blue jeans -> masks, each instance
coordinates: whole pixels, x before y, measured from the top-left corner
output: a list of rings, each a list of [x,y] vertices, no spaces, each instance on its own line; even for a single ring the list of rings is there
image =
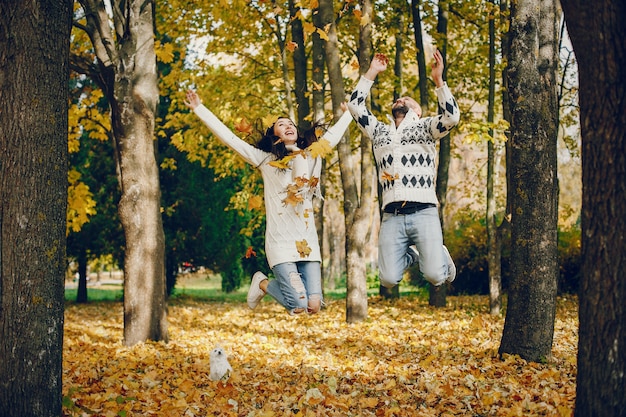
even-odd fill
[[[414,261],[408,251],[409,246],[415,244],[419,254],[419,267],[425,279],[434,285],[440,285],[444,283],[447,277],[448,271],[447,257],[443,248],[443,241],[442,230],[437,207],[431,207],[407,215],[387,213],[383,213],[382,221],[379,236],[379,261],[380,281],[381,285],[390,288],[399,284],[403,277],[404,272]]]
[[[319,301],[320,306],[322,301],[321,267],[320,262],[314,261],[302,261],[300,262],[288,262],[275,265],[272,269],[275,279],[269,281],[267,291],[278,303],[282,305],[291,313],[298,309],[309,310],[309,301]],[[308,312],[315,313],[319,308]]]

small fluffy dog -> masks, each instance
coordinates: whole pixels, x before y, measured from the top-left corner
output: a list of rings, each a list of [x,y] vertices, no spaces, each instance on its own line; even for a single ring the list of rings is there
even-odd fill
[[[209,376],[211,380],[216,381],[223,379],[228,379],[230,374],[233,370],[222,347],[217,346],[210,352],[210,372]]]

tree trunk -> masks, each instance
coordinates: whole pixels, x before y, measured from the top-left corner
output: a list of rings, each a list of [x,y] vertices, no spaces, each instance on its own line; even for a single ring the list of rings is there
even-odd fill
[[[512,124],[510,175],[512,179],[512,202],[513,214],[511,224],[512,251],[511,256],[511,279],[505,323],[499,352],[519,355],[529,361],[545,361],[550,358],[553,339],[558,277],[557,228],[558,189],[556,166],[558,103],[556,91],[556,76],[558,60],[557,35],[557,1],[539,0],[521,0],[513,4],[511,16],[511,51],[508,74]]]
[[[490,135],[492,139],[488,141],[487,196],[486,224],[487,234],[488,261],[490,313],[496,315],[500,313],[501,303],[501,257],[496,218],[496,200],[494,190],[494,185],[496,178],[495,161],[495,133],[493,129],[490,129]],[[495,118],[496,62],[496,50],[495,45],[496,37],[495,18],[489,18],[488,28],[489,32],[489,81],[488,104],[488,122],[492,124]],[[493,3],[496,0],[489,0]]]
[[[67,141],[68,119],[69,49],[72,9],[72,1],[33,0],[28,2],[5,0],[0,3],[0,123],[0,413],[3,417],[46,416],[61,416],[62,396],[62,352],[63,346],[65,253],[68,176],[68,150]]]
[[[297,106],[297,127],[307,129],[311,124],[308,118],[311,109],[307,95],[308,90],[307,71],[307,58],[306,54],[303,27],[302,22],[298,16],[298,12],[300,12],[300,7],[295,4],[294,0],[289,0],[292,40],[296,43],[297,47],[293,52],[294,72],[294,90]]]
[[[422,31],[422,27],[420,9],[421,0],[412,0],[411,3],[416,51],[417,51],[416,57],[418,65],[420,100],[420,104],[424,109],[428,109],[429,97],[428,78],[425,57],[425,51]]]
[[[78,282],[76,302],[79,303],[85,303],[88,301],[88,297],[87,282],[88,278],[87,273],[87,253],[85,248],[83,246],[80,251],[77,257],[76,262],[77,262]]]
[[[449,134],[439,140],[439,152],[436,183],[436,193],[439,204],[439,215],[443,231],[444,228],[444,211],[447,199],[447,189],[449,174],[449,170],[451,155],[451,149],[450,136]],[[446,79],[447,69],[447,45],[448,5],[447,1],[440,1],[439,6],[437,32],[441,35],[442,39],[438,47],[442,55],[444,62],[444,79]],[[437,307],[444,307],[446,304],[447,286],[445,285],[437,288],[429,284],[429,305]]]
[[[374,200],[372,196],[372,178],[374,178],[371,145],[367,139],[363,136],[361,146],[361,181],[360,185],[361,195],[360,200],[356,179],[356,169],[351,152],[350,143],[347,134],[338,146],[341,173],[344,196],[344,211],[346,231],[346,267],[347,279],[346,310],[346,320],[350,323],[361,321],[367,319],[367,295],[366,266],[364,260],[364,251],[370,231],[373,216]],[[321,0],[320,5],[320,19],[325,26],[329,24],[328,40],[325,45],[325,54],[329,76],[333,106],[338,118],[341,104],[345,99],[345,90],[342,77],[336,28],[334,22],[333,2],[329,0]],[[360,44],[360,57],[371,55],[369,43],[362,39],[369,39],[370,24],[361,27]],[[362,6],[362,14],[372,16],[373,7],[369,1],[363,1]]]
[[[626,304],[626,282],[624,278],[626,222],[626,161],[624,150],[626,146],[626,88],[624,84],[626,63],[626,27],[623,22],[626,17],[626,3],[602,0],[589,7],[588,3],[578,0],[563,0],[562,4],[570,36],[578,62],[580,89],[580,111],[582,138],[583,203],[582,216],[582,278],[580,291],[578,368],[575,416],[623,416],[626,409]]]
[[[81,0],[87,19],[87,28],[98,59],[99,69],[88,74],[103,88],[111,107],[112,125],[121,192],[118,208],[125,237],[124,282],[124,343],[129,346],[148,340],[168,341],[167,327],[164,234],[160,208],[160,189],[158,167],[156,162],[155,119],[158,98],[158,85],[154,44],[154,3],[150,1],[112,2],[114,21],[110,22],[102,0]]]

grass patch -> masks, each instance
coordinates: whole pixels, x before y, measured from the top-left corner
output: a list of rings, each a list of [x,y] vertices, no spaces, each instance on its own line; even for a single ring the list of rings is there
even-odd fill
[[[230,303],[245,303],[248,289],[248,284],[231,293],[226,293],[221,290],[221,278],[219,274],[195,273],[181,275],[169,300],[174,301],[178,300],[183,301],[190,299],[201,301],[223,302]],[[89,302],[119,302],[123,300],[123,285],[106,284],[93,287],[88,286],[87,297]],[[400,287],[400,296],[405,297],[428,297],[428,289],[403,284]],[[327,300],[341,300],[346,298],[346,289],[344,285],[335,289],[325,289],[324,295]],[[76,301],[77,289],[72,286],[65,289],[65,300],[70,303]],[[368,296],[379,296],[379,288],[370,282],[367,292]]]

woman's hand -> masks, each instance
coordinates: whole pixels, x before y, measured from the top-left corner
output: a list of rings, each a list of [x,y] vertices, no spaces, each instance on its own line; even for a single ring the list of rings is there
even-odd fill
[[[199,97],[196,92],[190,89],[191,90],[188,90],[186,94],[186,98],[184,101],[185,105],[186,105],[191,109],[193,110],[202,103]]]

